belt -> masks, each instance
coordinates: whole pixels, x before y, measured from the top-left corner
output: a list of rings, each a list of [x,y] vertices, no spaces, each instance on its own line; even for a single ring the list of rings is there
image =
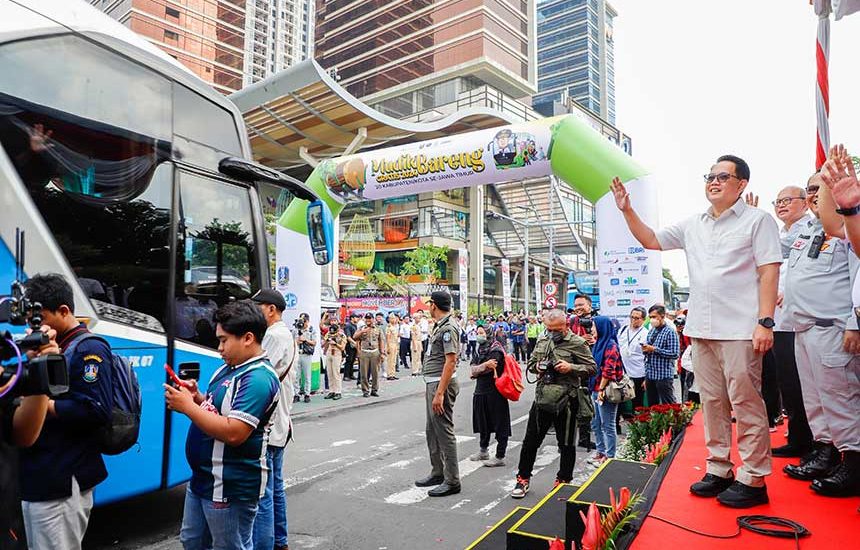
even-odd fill
[[[832,319],[815,319],[814,322],[815,326],[823,328],[827,328],[832,327],[834,326],[836,322]]]
[[[439,376],[429,376],[431,377],[425,376],[424,379],[425,383],[428,384],[437,382],[441,381],[441,375]],[[457,373],[456,371],[452,374],[451,379],[455,379],[457,377]]]

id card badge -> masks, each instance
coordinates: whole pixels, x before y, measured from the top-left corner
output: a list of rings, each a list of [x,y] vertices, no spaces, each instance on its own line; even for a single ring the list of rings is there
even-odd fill
[[[795,240],[791,246],[791,249],[796,250],[800,250],[804,249],[807,245],[809,241],[805,239],[801,239],[799,238]]]

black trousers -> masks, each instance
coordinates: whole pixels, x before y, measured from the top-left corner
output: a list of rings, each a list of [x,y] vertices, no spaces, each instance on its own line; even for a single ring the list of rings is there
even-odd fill
[[[813,438],[808,423],[802,397],[802,390],[798,374],[795,356],[794,333],[786,332],[774,332],[774,345],[773,350],[776,362],[778,387],[781,393],[783,407],[788,415],[789,425],[788,443],[792,446],[801,449],[812,447]]]
[[[514,342],[513,344],[514,356],[517,361],[526,361],[526,355],[523,342]]]
[[[648,398],[649,406],[660,404],[667,404],[678,403],[674,395],[674,377],[661,380],[646,380],[646,389]]]
[[[497,433],[495,438],[497,442],[495,456],[498,458],[505,458],[507,446],[509,438],[506,436],[499,436]],[[481,432],[479,444],[481,449],[488,449],[492,433],[490,432]]]
[[[529,413],[528,423],[520,454],[518,469],[518,475],[523,478],[530,479],[538,451],[550,427],[554,427],[559,448],[560,455],[560,464],[556,479],[566,482],[571,480],[575,462],[575,454],[574,435],[576,431],[576,406],[570,406],[562,413],[556,416],[542,411],[533,403]],[[571,400],[572,404],[576,400]]]
[[[354,378],[354,366],[356,358],[356,348],[347,343],[345,357],[345,362],[343,368],[343,376],[346,378]]]
[[[400,362],[405,370],[407,371],[411,370],[411,364],[407,357],[411,357],[411,339],[401,337],[399,343],[399,354]]]
[[[467,353],[469,361],[475,361],[477,354],[477,340],[472,340],[467,342]]]
[[[774,420],[779,416],[781,409],[776,358],[771,348],[763,357],[762,376],[762,385],[761,392],[765,405],[768,418],[768,423],[770,427],[774,427]]]
[[[530,358],[534,350],[536,343],[537,338],[528,338],[527,341],[527,358]]]

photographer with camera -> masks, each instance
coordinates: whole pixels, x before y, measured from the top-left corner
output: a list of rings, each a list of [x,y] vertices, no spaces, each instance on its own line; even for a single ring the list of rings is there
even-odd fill
[[[93,488],[108,476],[98,442],[98,434],[112,419],[113,400],[112,383],[112,351],[103,339],[86,337],[90,330],[74,316],[74,296],[71,286],[62,276],[55,274],[40,274],[29,279],[26,284],[26,294],[29,301],[41,304],[42,323],[57,333],[57,341],[64,354],[68,369],[69,392],[48,402],[48,413],[41,434],[32,447],[21,451],[20,462],[23,511],[30,549],[80,549],[93,503]]]
[[[0,550],[25,550],[27,546],[19,491],[18,448],[30,447],[40,435],[47,413],[49,397],[45,395],[29,395],[18,397],[17,386],[22,380],[17,371],[17,362],[4,362],[0,367]],[[39,328],[48,335],[48,342],[37,350],[28,352],[29,358],[61,353],[56,341],[56,332],[45,325]]]
[[[318,337],[314,326],[310,324],[308,313],[301,313],[294,323],[293,336],[299,351],[299,362],[301,379],[300,382],[300,390],[294,398],[294,402],[299,402],[304,395],[304,403],[310,403],[311,385],[312,360],[317,342]]]
[[[530,409],[526,432],[521,450],[516,484],[511,494],[512,498],[522,498],[529,492],[529,483],[537,453],[550,427],[554,427],[561,455],[559,470],[556,477],[557,484],[571,481],[575,460],[575,448],[574,439],[576,427],[590,421],[594,411],[588,388],[582,388],[582,381],[596,374],[596,362],[585,340],[570,331],[563,311],[554,309],[549,311],[544,318],[546,332],[538,338],[534,351],[528,362],[528,371],[538,375],[535,401]]]

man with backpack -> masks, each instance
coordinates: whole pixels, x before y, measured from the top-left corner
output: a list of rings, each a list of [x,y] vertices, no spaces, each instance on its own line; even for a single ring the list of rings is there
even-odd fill
[[[515,486],[511,494],[512,498],[523,498],[529,491],[530,479],[538,451],[550,427],[554,428],[560,452],[560,465],[555,484],[567,483],[571,480],[575,461],[575,438],[576,427],[590,421],[593,414],[593,405],[588,389],[581,388],[581,381],[596,373],[596,363],[588,345],[583,338],[572,333],[563,310],[552,309],[544,317],[546,331],[537,340],[534,352],[528,362],[528,371],[538,376],[534,402],[530,410],[525,436],[520,453],[519,468]]]
[[[30,550],[80,550],[93,504],[93,488],[107,478],[99,437],[110,424],[114,408],[112,354],[109,344],[100,337],[87,337],[90,333],[85,324],[78,321],[74,314],[74,296],[71,286],[61,275],[40,273],[26,282],[26,294],[29,301],[41,303],[43,324],[57,332],[57,342],[64,354],[69,372],[69,392],[48,402],[48,412],[41,434],[33,446],[20,452],[20,473],[23,514]]]

